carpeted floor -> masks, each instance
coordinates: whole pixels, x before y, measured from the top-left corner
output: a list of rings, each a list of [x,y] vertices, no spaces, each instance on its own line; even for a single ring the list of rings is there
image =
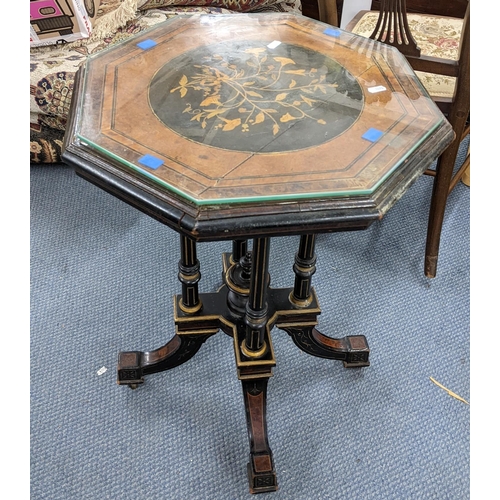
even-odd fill
[[[254,498],[247,492],[246,465],[249,451],[241,387],[236,374],[231,338],[221,333],[209,339],[193,359],[174,370],[148,376],[145,384],[135,391],[116,385],[116,358],[120,350],[150,350],[164,344],[173,334],[172,295],[181,291],[177,278],[179,235],[79,178],[66,166],[31,166],[31,500],[230,500]],[[331,336],[366,334],[371,350],[371,367],[346,371],[340,362],[314,358],[299,351],[284,331],[272,331],[277,363],[268,391],[268,427],[278,475],[279,492],[266,494],[272,500],[469,499],[469,406],[433,383],[431,377],[469,402],[469,188],[460,183],[448,199],[437,278],[430,280],[423,276],[423,258],[431,178],[420,178],[381,222],[362,232],[319,235],[317,243],[318,266],[313,281],[322,308],[319,329]],[[299,238],[289,237],[272,240],[270,269],[273,286],[293,286],[292,262]],[[214,291],[220,283],[220,251],[230,251],[230,243],[207,243],[197,246],[202,274],[200,292]]]

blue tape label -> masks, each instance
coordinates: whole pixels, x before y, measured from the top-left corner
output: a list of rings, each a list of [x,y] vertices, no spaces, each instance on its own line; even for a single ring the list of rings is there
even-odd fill
[[[334,29],[336,28],[329,27],[323,31],[324,34],[335,37],[340,37],[341,33],[342,32],[338,29]]]
[[[371,142],[375,142],[382,137],[383,133],[383,132],[379,130],[374,128],[369,128],[362,136],[362,138],[367,140]]]
[[[146,50],[156,45],[157,44],[154,40],[148,39],[136,44],[138,47],[144,50]]]
[[[138,162],[143,165],[154,170],[161,166],[164,162],[160,159],[148,154],[139,159]]]

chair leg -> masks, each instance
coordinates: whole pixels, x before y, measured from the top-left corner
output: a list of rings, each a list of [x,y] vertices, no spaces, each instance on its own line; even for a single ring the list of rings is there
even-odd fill
[[[470,161],[469,163],[462,176],[461,175],[461,180],[466,186],[470,187]],[[469,145],[468,151],[468,155],[470,158],[470,147]]]
[[[470,165],[465,171],[462,177],[461,176],[461,180],[466,186],[470,187]]]
[[[449,190],[460,141],[457,137],[445,151],[438,160],[434,180],[429,213],[424,270],[425,276],[433,279],[436,275],[441,233]]]
[[[447,117],[456,134],[455,139],[442,154],[438,160],[431,201],[425,256],[424,272],[427,277],[434,278],[436,274],[440,238],[448,194],[457,155],[462,139],[462,134],[466,127],[469,118],[470,104],[470,31],[469,14],[470,4],[468,4],[466,16],[467,22],[464,24],[460,49],[462,64],[457,75],[460,85],[456,85],[454,101]]]

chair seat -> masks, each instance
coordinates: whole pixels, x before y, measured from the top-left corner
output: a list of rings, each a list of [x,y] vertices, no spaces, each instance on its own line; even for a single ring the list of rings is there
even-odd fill
[[[463,25],[463,19],[449,17],[445,18],[432,15],[408,13],[407,17],[410,30],[423,55],[452,60],[458,60],[460,39]],[[430,96],[444,98],[453,98],[456,78],[415,71],[418,77],[428,92]],[[378,20],[379,13],[374,11],[362,11],[347,25],[346,30],[368,38],[372,33]]]

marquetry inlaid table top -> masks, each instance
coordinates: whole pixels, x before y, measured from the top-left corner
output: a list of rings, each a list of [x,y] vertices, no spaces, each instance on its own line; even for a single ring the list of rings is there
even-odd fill
[[[365,226],[379,218],[450,142],[452,134],[449,124],[427,94],[403,56],[395,49],[296,14],[251,14],[179,16],[88,59],[80,71],[74,93],[73,116],[66,139],[65,158],[79,166],[76,170],[131,202],[139,196],[143,208],[172,226],[179,226],[196,238],[225,237],[217,223],[225,220],[233,238],[259,224],[262,232],[294,232],[305,223],[319,230],[330,230],[346,224]]]

